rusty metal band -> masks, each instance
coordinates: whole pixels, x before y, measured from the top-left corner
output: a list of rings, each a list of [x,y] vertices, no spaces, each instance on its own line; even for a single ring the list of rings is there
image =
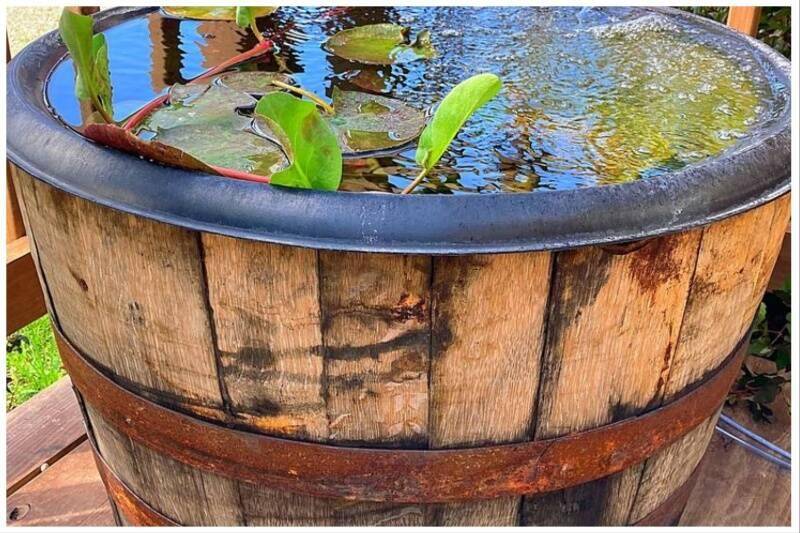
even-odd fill
[[[440,503],[486,499],[559,490],[611,475],[644,460],[681,437],[715,414],[738,373],[747,343],[744,338],[720,367],[694,388],[676,400],[642,415],[587,431],[552,439],[461,449],[422,450],[343,447],[272,437],[203,421],[156,404],[119,386],[83,357],[60,333],[55,332],[63,362],[73,382],[88,403],[113,427],[136,442],[187,465],[229,478],[311,496],[364,501],[410,503]]]
[[[119,512],[125,519],[125,524],[132,526],[164,526],[173,527],[182,525],[157,511],[135,494],[113,471],[92,443],[93,454],[102,480],[110,497]],[[630,525],[636,526],[673,526],[678,524],[698,477],[702,459],[689,478],[650,513],[640,520]]]

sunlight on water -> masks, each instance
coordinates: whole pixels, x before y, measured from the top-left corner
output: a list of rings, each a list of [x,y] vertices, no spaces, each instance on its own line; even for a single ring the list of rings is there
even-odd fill
[[[366,91],[397,98],[423,110],[435,104],[458,82],[478,72],[494,72],[504,80],[505,90],[470,120],[428,180],[427,187],[436,192],[506,192],[576,188],[652,177],[702,160],[746,140],[752,129],[780,111],[788,97],[787,89],[777,84],[746,48],[716,45],[708,36],[676,19],[645,10],[621,8],[313,8],[285,7],[258,25],[278,45],[279,54],[243,68],[290,72],[300,85],[330,99],[333,88]],[[124,119],[156,95],[255,44],[255,38],[231,22],[179,21],[154,13],[106,31],[109,47],[116,119]],[[410,26],[412,35],[430,28],[437,57],[389,66],[361,65],[332,56],[321,47],[325,39],[342,28],[389,21]],[[396,153],[346,163],[343,190],[398,191],[417,173],[413,145]],[[48,87],[48,101],[67,123],[80,125],[80,109],[73,95],[72,65],[66,61],[55,69]]]

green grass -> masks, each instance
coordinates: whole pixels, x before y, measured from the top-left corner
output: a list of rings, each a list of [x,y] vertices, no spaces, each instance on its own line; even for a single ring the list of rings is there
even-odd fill
[[[6,411],[8,411],[21,404],[65,375],[58,353],[48,316],[44,316],[18,331],[7,338],[7,359],[6,363],[7,381]]]

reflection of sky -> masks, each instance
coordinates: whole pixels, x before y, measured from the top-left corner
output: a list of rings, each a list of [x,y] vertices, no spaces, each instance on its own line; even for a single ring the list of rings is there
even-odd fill
[[[598,9],[474,8],[451,7],[338,9],[285,7],[258,24],[278,44],[280,55],[300,86],[330,98],[333,84],[345,90],[367,90],[399,98],[421,108],[435,104],[458,82],[478,72],[494,72],[502,78],[506,89],[472,117],[442,160],[442,177],[457,178],[460,185],[469,188],[484,186],[489,181],[517,184],[521,187],[569,188],[590,185],[604,178],[597,175],[597,158],[609,157],[607,145],[619,120],[613,103],[626,99],[624,84],[637,81],[621,79],[619,64],[658,50],[640,50],[635,41],[624,45],[609,43],[586,29],[639,17],[641,13],[623,8]],[[203,22],[162,19],[156,14],[132,21],[105,32],[109,44],[116,119],[127,117],[172,83],[184,81],[227,58],[256,44],[254,38],[231,22]],[[320,44],[339,29],[386,21],[410,26],[411,36],[428,27],[438,55],[434,59],[389,66],[371,66],[351,63],[326,53]],[[47,93],[52,104],[69,124],[80,124],[80,112],[72,93],[72,67],[67,61],[56,68]],[[399,168],[413,166],[413,146],[387,165]],[[279,67],[270,56],[248,68],[275,70]],[[655,175],[667,169],[644,169],[641,174]],[[402,177],[390,181],[403,186]]]

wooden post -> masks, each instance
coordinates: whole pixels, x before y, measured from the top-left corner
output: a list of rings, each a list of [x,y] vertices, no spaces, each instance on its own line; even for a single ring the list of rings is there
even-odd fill
[[[727,21],[727,25],[751,36],[754,38],[757,34],[761,11],[761,7],[730,7]]]

